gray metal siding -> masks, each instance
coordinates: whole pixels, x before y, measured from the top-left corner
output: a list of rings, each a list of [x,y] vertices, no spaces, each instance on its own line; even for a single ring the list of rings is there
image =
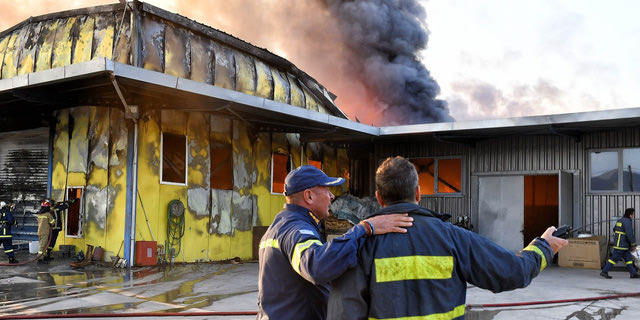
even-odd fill
[[[410,142],[378,143],[375,150],[376,163],[386,157],[399,155],[410,158],[423,157],[463,156],[463,196],[423,196],[420,202],[421,205],[439,212],[453,214],[453,222],[457,216],[471,215],[473,203],[471,188],[471,176],[498,174],[523,174],[528,175],[553,173],[562,170],[571,171],[577,178],[581,185],[574,185],[574,200],[576,224],[574,228],[621,216],[625,208],[632,207],[640,211],[640,193],[610,194],[594,194],[589,192],[589,171],[588,163],[590,150],[595,149],[640,147],[640,128],[624,128],[584,134],[578,137],[554,135],[541,135],[523,136],[513,135],[477,141],[474,145],[457,144],[428,140],[421,142]],[[610,237],[614,222],[604,222],[589,226],[582,231]],[[639,230],[640,223],[636,220],[635,229]]]

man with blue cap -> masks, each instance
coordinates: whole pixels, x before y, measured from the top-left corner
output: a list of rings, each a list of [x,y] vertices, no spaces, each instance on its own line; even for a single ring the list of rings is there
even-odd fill
[[[329,216],[329,208],[334,196],[328,188],[341,185],[346,181],[342,178],[330,177],[314,166],[305,165],[292,170],[285,179],[284,193],[286,200],[283,210],[279,212],[261,240],[259,252],[259,285],[258,304],[259,308],[257,319],[302,319],[309,320],[326,318],[330,281],[357,264],[357,254],[363,238],[393,232],[406,233],[406,227],[411,227],[413,219],[406,214],[383,215],[364,220],[343,235],[326,243],[320,232],[320,221]]]

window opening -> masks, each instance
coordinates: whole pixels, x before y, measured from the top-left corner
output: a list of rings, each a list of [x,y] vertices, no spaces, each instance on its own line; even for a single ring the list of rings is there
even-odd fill
[[[289,156],[282,154],[274,153],[272,156],[272,165],[271,169],[272,183],[272,193],[284,193],[284,182],[287,175],[290,171],[291,165]]]
[[[225,145],[217,146],[212,146],[210,154],[211,168],[210,181],[211,189],[233,190],[233,176],[232,153],[232,147],[230,143]]]
[[[162,182],[181,184],[186,184],[186,137],[183,135],[172,134],[163,132],[162,137],[162,157],[161,176]]]
[[[81,187],[69,187],[67,190],[67,198],[70,202],[69,207],[66,211],[65,228],[65,235],[68,237],[77,237],[79,238],[83,236],[83,223],[84,214],[83,195],[84,189]]]

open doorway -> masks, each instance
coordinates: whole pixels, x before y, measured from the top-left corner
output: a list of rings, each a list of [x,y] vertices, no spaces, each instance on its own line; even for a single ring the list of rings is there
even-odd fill
[[[74,202],[69,205],[67,212],[65,229],[66,231],[65,235],[68,237],[75,237],[79,238],[82,237],[83,227],[83,194],[84,188],[80,187],[69,187],[67,190],[67,199]]]
[[[559,200],[558,179],[558,175],[537,175],[533,176],[524,176],[524,221],[523,234],[524,246],[536,237],[540,236],[549,226],[558,226]]]

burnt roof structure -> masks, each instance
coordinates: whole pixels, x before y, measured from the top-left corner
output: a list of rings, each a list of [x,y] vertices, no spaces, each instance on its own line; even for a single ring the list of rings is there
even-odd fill
[[[128,2],[60,12],[30,18],[0,33],[0,116],[6,124],[1,130],[10,131],[45,125],[52,111],[77,106],[121,106],[133,118],[149,109],[175,109],[207,112],[248,122],[257,130],[304,133],[309,131],[316,137],[325,133],[360,134],[371,135],[376,129],[349,120],[333,101],[335,97],[314,79],[285,59],[218,30],[142,2]]]

